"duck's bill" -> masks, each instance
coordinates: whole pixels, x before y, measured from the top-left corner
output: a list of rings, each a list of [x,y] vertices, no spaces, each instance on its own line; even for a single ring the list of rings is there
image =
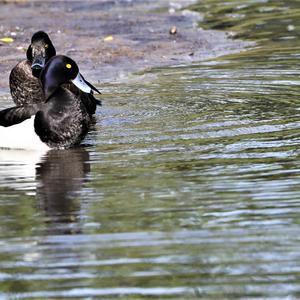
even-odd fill
[[[45,57],[44,57],[40,55],[39,55],[35,57],[34,56],[31,66],[32,71],[41,71],[45,66],[46,61]]]
[[[79,73],[78,73],[75,79],[72,80],[72,83],[76,86],[81,90],[86,93],[92,93],[94,91],[100,94],[101,94],[99,90],[92,85],[92,84],[85,80],[83,76]]]
[[[31,65],[32,73],[33,76],[37,78],[38,78],[41,72],[44,67],[46,62],[45,58],[39,55],[39,56],[34,57]]]

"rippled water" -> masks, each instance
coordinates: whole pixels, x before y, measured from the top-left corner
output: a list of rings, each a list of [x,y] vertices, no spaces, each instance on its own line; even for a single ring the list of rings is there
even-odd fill
[[[210,10],[202,25],[233,30],[246,39],[257,40],[257,46],[242,53],[192,65],[156,69],[132,78],[129,83],[102,86],[104,107],[98,112],[96,126],[79,149],[41,153],[21,151],[0,151],[0,299],[104,298],[143,299],[149,298],[258,299],[300,299],[300,111],[298,59],[300,55],[298,1],[244,1],[239,8],[236,1],[219,2],[206,0],[196,8],[202,11]],[[224,20],[224,13],[234,18],[234,23],[218,25],[207,20]],[[7,105],[7,96],[2,94],[1,105]],[[259,19],[263,25],[253,30]]]

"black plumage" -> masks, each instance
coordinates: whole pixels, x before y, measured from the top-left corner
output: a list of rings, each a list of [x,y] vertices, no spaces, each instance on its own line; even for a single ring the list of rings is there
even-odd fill
[[[47,105],[44,103],[35,103],[37,104],[32,104],[4,109],[4,110],[0,111],[0,126],[7,127],[18,124],[29,118],[34,115],[40,110],[41,110]]]
[[[43,110],[39,110],[36,114],[34,124],[35,131],[39,136],[42,142],[46,143],[50,148],[69,148],[80,143],[87,133],[90,125],[90,118],[81,100],[67,89],[59,87],[51,96],[47,103],[47,105]]]
[[[77,95],[66,88],[62,86],[72,81],[80,88],[83,88],[87,93],[92,91],[92,86],[87,84],[80,74],[77,64],[71,59],[65,56],[53,56],[41,71],[40,80],[45,100],[43,103],[25,105],[6,109],[0,112],[0,125],[9,127],[20,123],[34,116],[34,128],[35,132],[39,137],[42,142],[51,148],[70,148],[80,143],[87,133],[91,120],[90,115],[86,106],[79,95]]]

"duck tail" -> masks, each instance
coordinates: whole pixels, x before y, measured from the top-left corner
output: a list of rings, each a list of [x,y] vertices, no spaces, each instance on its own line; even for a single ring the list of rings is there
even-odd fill
[[[95,104],[99,106],[102,106],[102,101],[97,99],[95,99]]]

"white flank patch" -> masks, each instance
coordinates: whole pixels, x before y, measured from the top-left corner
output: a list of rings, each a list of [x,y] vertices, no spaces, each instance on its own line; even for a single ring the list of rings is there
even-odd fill
[[[32,118],[26,120],[21,123],[8,127],[4,127],[0,126],[0,148],[18,149],[33,150],[47,150],[51,148],[41,141],[39,137],[35,132],[34,127],[34,120],[35,116],[30,117]]]

